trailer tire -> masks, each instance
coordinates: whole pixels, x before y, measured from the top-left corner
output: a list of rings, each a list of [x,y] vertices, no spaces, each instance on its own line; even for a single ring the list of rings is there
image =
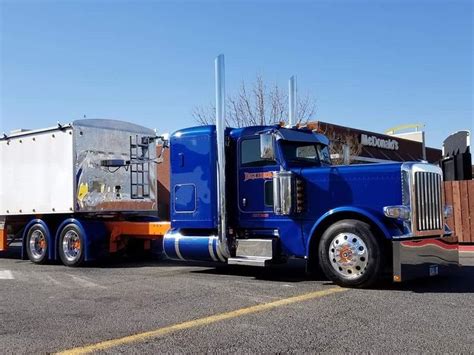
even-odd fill
[[[29,260],[36,264],[44,264],[48,259],[48,243],[47,232],[45,228],[42,224],[36,223],[31,226],[28,231],[26,237],[25,246]]]
[[[74,223],[70,223],[65,226],[62,230],[59,236],[58,247],[58,253],[60,258],[64,265],[72,267],[76,267],[82,265],[84,261],[84,237],[80,228]]]
[[[324,274],[331,280],[338,285],[346,287],[365,288],[374,284],[380,277],[383,269],[382,264],[382,245],[373,233],[369,224],[358,220],[352,220],[348,219],[339,221],[330,226],[323,234],[320,241],[318,250],[319,262]]]

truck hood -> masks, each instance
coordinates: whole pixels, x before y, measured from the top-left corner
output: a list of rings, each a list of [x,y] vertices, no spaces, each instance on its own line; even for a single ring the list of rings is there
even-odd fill
[[[401,167],[402,163],[386,163],[381,164],[367,164],[344,166],[316,167],[301,168],[293,171],[305,181],[305,186],[307,206],[305,215],[309,218],[313,215],[323,214],[332,209],[340,207],[357,207],[372,211],[382,215],[384,206],[402,204]]]
[[[303,167],[299,169],[299,173],[303,175],[314,176],[326,175],[330,174],[339,176],[372,175],[384,175],[384,176],[388,173],[392,173],[396,172],[400,174],[402,162],[398,163],[387,163],[365,164],[343,165],[336,166],[336,165],[331,166],[311,167]]]

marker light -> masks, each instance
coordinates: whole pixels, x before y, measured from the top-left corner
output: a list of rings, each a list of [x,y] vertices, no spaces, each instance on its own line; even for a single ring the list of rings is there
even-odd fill
[[[406,206],[399,205],[397,206],[385,206],[383,209],[385,216],[391,218],[403,220],[409,220],[410,218],[411,213],[410,212],[410,208]]]

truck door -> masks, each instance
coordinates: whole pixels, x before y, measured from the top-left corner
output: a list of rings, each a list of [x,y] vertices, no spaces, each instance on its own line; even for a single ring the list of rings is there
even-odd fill
[[[240,224],[244,227],[246,226],[250,227],[252,226],[244,223],[255,221],[260,218],[266,218],[273,214],[273,191],[272,172],[279,170],[279,166],[276,161],[261,160],[260,155],[260,141],[258,136],[252,136],[240,139],[238,146],[239,150],[237,165],[238,173],[238,203]]]

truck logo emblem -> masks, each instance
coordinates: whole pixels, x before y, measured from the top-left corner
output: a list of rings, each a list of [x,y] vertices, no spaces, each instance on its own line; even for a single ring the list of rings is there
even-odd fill
[[[271,172],[248,173],[246,171],[244,174],[244,181],[262,179],[272,179],[273,174],[274,173],[270,171]]]

